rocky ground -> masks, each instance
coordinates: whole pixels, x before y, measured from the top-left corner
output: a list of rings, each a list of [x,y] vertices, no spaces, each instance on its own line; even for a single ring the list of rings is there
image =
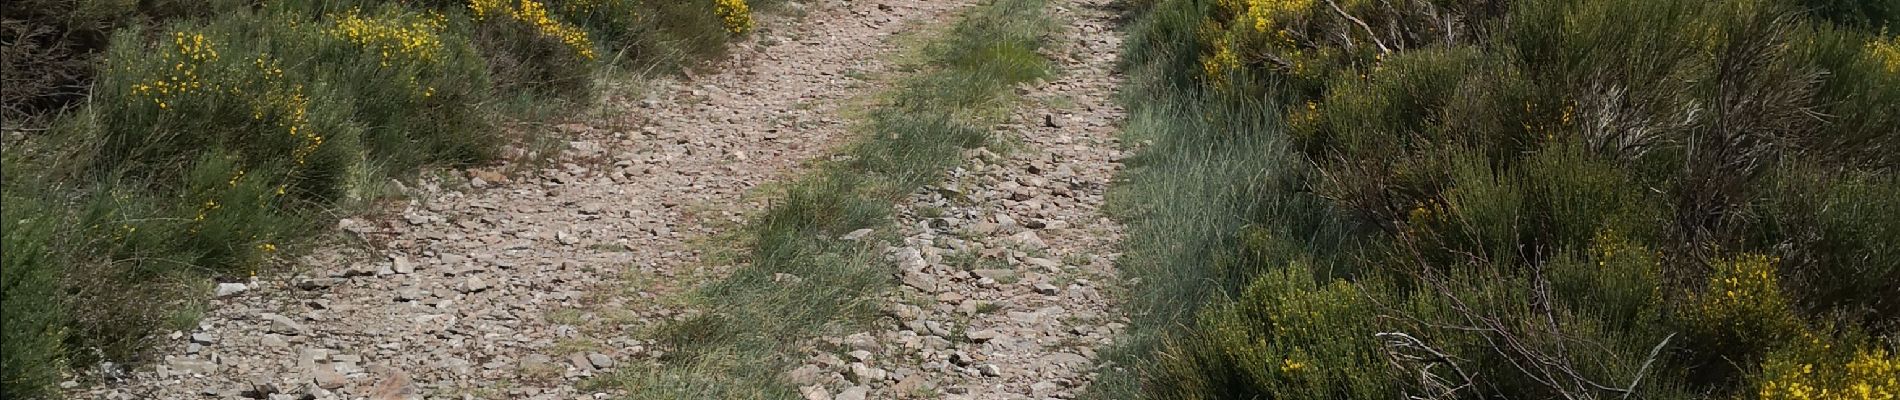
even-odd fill
[[[105,384],[73,389],[72,397],[116,399],[257,398],[263,399],[604,398],[614,394],[581,391],[576,384],[632,358],[650,356],[642,342],[612,327],[640,326],[674,313],[658,300],[693,284],[680,278],[705,267],[688,239],[707,237],[758,207],[740,197],[757,185],[798,174],[799,164],[846,138],[847,122],[839,109],[874,83],[863,80],[884,71],[901,44],[891,38],[924,24],[941,23],[970,1],[888,0],[817,0],[783,6],[785,17],[772,19],[716,73],[651,87],[642,98],[610,98],[603,114],[534,133],[562,139],[554,146],[524,146],[515,155],[549,162],[459,171],[403,189],[410,201],[387,218],[345,219],[337,226],[352,243],[319,250],[299,262],[297,272],[218,286],[219,297],[194,330],[174,333],[161,347],[162,361],[135,371],[101,370]]]
[[[1112,99],[1120,78],[1113,69],[1120,52],[1120,36],[1112,31],[1114,12],[1107,8],[1111,0],[1080,0],[1054,3],[1056,19],[1067,24],[1050,46],[1061,76],[1021,91],[1028,103],[995,132],[1019,144],[1001,154],[987,150],[973,150],[946,181],[917,192],[899,211],[899,224],[905,236],[904,245],[890,249],[902,287],[884,298],[886,315],[878,329],[821,340],[807,362],[786,374],[809,399],[857,400],[871,398],[1020,399],[1069,398],[1084,389],[1094,375],[1096,352],[1122,331],[1126,322],[1106,293],[1115,282],[1113,262],[1122,227],[1101,213],[1105,191],[1119,166],[1121,151],[1116,135],[1123,111]]]

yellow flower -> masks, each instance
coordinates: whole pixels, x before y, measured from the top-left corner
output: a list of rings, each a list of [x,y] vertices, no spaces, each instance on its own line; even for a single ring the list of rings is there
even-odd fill
[[[1875,40],[1869,43],[1867,47],[1867,56],[1882,65],[1888,74],[1900,74],[1900,35],[1886,40]]]
[[[1289,358],[1283,359],[1283,363],[1280,367],[1281,372],[1286,373],[1297,372],[1302,371],[1306,366],[1302,363]]]
[[[1252,25],[1257,32],[1267,32],[1276,22],[1280,22],[1289,17],[1311,8],[1313,4],[1313,0],[1247,0],[1247,11],[1246,16],[1251,19]],[[1286,32],[1282,30],[1282,37],[1287,37]]]
[[[737,34],[749,32],[754,28],[754,22],[750,14],[748,4],[743,0],[715,0],[715,11],[721,18],[728,31]]]
[[[586,32],[578,27],[553,19],[548,14],[546,4],[533,0],[521,0],[512,8],[505,0],[470,0],[469,7],[477,20],[483,20],[493,14],[499,14],[504,11],[515,20],[527,24],[544,36],[557,39],[574,50],[577,55],[590,60],[598,57]]]
[[[389,67],[392,63],[433,62],[438,60],[445,47],[440,35],[446,24],[443,19],[419,15],[411,15],[386,18],[364,18],[356,8],[331,18],[336,21],[332,27],[326,30],[330,35],[372,51],[380,55],[380,66]]]

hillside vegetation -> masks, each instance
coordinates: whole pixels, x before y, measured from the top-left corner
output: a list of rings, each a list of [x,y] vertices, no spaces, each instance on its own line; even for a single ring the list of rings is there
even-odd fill
[[[0,398],[51,398],[67,371],[93,368],[98,361],[136,362],[151,336],[191,326],[212,281],[243,279],[267,268],[336,217],[382,198],[385,182],[430,165],[461,165],[491,160],[505,143],[532,141],[509,128],[553,109],[587,104],[595,95],[596,74],[609,70],[677,71],[719,53],[728,39],[754,28],[745,0],[223,1],[21,0],[5,4],[6,136],[4,160],[4,338]]]
[[[1900,7],[1895,1],[1459,0],[1130,0],[1129,142],[1146,141],[1116,199],[1130,228],[1125,274],[1142,282],[1131,289],[1135,331],[1094,393],[1099,398],[1646,398],[1895,399],[1900,387],[1900,128],[1900,41],[1892,33]]]

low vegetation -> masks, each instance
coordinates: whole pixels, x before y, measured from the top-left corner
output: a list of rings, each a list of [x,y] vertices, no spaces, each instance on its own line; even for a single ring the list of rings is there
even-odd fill
[[[1037,53],[1050,26],[1043,0],[992,0],[972,10],[944,36],[926,45],[919,74],[905,79],[885,100],[868,111],[862,138],[803,178],[790,183],[762,214],[754,216],[742,234],[741,268],[695,292],[692,317],[654,329],[665,356],[624,370],[600,382],[632,392],[634,398],[798,399],[798,389],[779,377],[804,356],[812,338],[861,319],[874,309],[870,299],[890,286],[892,269],[883,252],[891,240],[875,235],[852,241],[840,237],[860,229],[891,230],[891,212],[898,201],[962,162],[962,150],[990,143],[989,128],[1012,101],[1010,88],[1048,75],[1048,61]]]
[[[5,4],[6,64],[4,343],[0,398],[53,398],[55,381],[101,361],[137,361],[150,336],[190,326],[211,281],[243,279],[267,267],[342,212],[351,212],[382,197],[384,183],[431,165],[461,165],[491,160],[505,142],[527,140],[510,132],[510,115],[528,118],[523,103],[583,104],[591,100],[598,71],[617,68],[673,71],[719,53],[727,39],[754,29],[745,1],[525,0],[423,1],[189,1],[23,0]]]
[[[1900,217],[1900,157],[1900,62],[1891,30],[1900,19],[1900,2],[1565,0],[1383,2],[1340,0],[1130,0],[1128,142],[1146,141],[1115,201],[1130,227],[1125,277],[1142,279],[1130,298],[1137,326],[1094,391],[1098,398],[1637,398],[1892,399],[1900,392]]]

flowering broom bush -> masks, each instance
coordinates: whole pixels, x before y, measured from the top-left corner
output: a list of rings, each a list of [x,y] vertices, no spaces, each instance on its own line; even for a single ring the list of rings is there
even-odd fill
[[[1572,0],[1384,2],[1341,0],[1158,1],[1146,3],[1133,46],[1133,70],[1190,87],[1173,93],[1183,101],[1251,108],[1279,124],[1227,133],[1283,139],[1300,162],[1277,166],[1273,174],[1296,182],[1258,201],[1325,215],[1331,225],[1298,224],[1316,217],[1267,211],[1237,216],[1288,238],[1319,238],[1344,230],[1347,238],[1295,247],[1232,239],[1204,263],[1182,263],[1216,286],[1195,321],[1160,337],[1148,357],[1165,361],[1131,367],[1150,378],[1133,391],[1154,398],[1386,398],[1893,398],[1891,367],[1900,329],[1900,218],[1894,218],[1900,97],[1892,30],[1900,11],[1881,2]],[[1288,330],[1273,313],[1311,308],[1322,297],[1327,309],[1356,310],[1360,318],[1307,322]],[[1338,375],[1292,374],[1287,360],[1333,367]],[[1351,283],[1286,288],[1309,275]],[[1262,286],[1306,292],[1262,297]],[[1312,261],[1289,268],[1286,258]]]

